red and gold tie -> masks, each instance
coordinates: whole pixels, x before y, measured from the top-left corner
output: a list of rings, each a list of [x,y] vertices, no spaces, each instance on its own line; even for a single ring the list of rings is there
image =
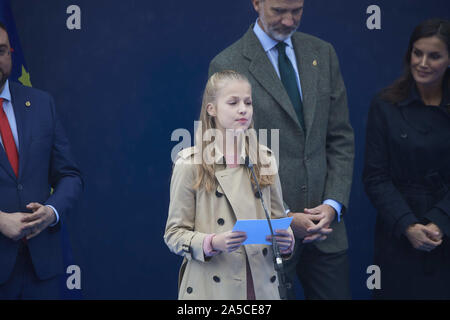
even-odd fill
[[[18,178],[19,166],[19,161],[17,148],[14,139],[10,126],[7,116],[3,109],[3,98],[0,98],[0,132],[3,144],[7,157],[16,176]]]

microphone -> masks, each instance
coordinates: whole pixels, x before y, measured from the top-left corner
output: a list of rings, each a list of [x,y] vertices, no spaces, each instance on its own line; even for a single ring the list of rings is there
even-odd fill
[[[272,238],[272,248],[274,259],[274,266],[276,271],[278,275],[279,283],[278,287],[281,300],[287,300],[287,287],[291,288],[291,284],[286,282],[286,278],[283,265],[283,262],[278,244],[276,241],[274,234],[270,216],[269,215],[263,199],[261,190],[254,170],[254,166],[251,162],[248,155],[245,159],[245,166],[250,169],[257,188],[257,192],[255,194],[256,197],[260,199],[269,227]]]

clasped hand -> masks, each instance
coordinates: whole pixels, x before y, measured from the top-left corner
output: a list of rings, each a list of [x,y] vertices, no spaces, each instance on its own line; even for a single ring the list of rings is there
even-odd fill
[[[303,240],[303,243],[310,243],[316,241],[322,241],[326,239],[329,234],[333,231],[330,227],[330,225],[335,218],[336,212],[334,208],[326,204],[322,204],[314,208],[309,209],[305,208],[303,213],[294,213],[290,212],[288,216],[293,217],[291,227],[296,237]]]
[[[0,227],[0,232],[7,237],[15,241],[17,241],[23,238],[30,239],[36,236],[50,225],[55,222],[56,217],[52,208],[43,205],[39,203],[31,203],[26,206],[32,213],[17,212],[13,213],[7,213],[1,212]]]
[[[439,227],[433,223],[430,223],[426,225],[420,224],[415,224],[411,225],[406,229],[405,234],[411,244],[415,249],[428,252],[434,249],[442,243],[442,239],[443,235]]]

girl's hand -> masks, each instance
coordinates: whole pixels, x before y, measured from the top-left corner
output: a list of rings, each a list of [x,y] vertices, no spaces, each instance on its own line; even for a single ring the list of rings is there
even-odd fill
[[[232,231],[227,232],[221,233],[214,236],[212,240],[212,246],[214,250],[225,252],[232,252],[238,249],[247,238],[246,232]]]
[[[275,230],[275,238],[282,254],[288,254],[292,252],[294,241],[294,237],[291,231],[289,230]],[[272,242],[272,236],[270,235],[266,237],[266,241]]]

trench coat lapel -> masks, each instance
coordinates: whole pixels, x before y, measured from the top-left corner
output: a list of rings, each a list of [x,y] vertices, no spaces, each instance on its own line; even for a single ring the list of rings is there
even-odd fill
[[[251,185],[250,178],[248,174],[248,170],[241,165],[239,168],[227,169],[219,171],[216,171],[215,175],[219,183],[235,214],[237,220],[244,219],[255,219],[255,201],[249,197],[255,197]]]

